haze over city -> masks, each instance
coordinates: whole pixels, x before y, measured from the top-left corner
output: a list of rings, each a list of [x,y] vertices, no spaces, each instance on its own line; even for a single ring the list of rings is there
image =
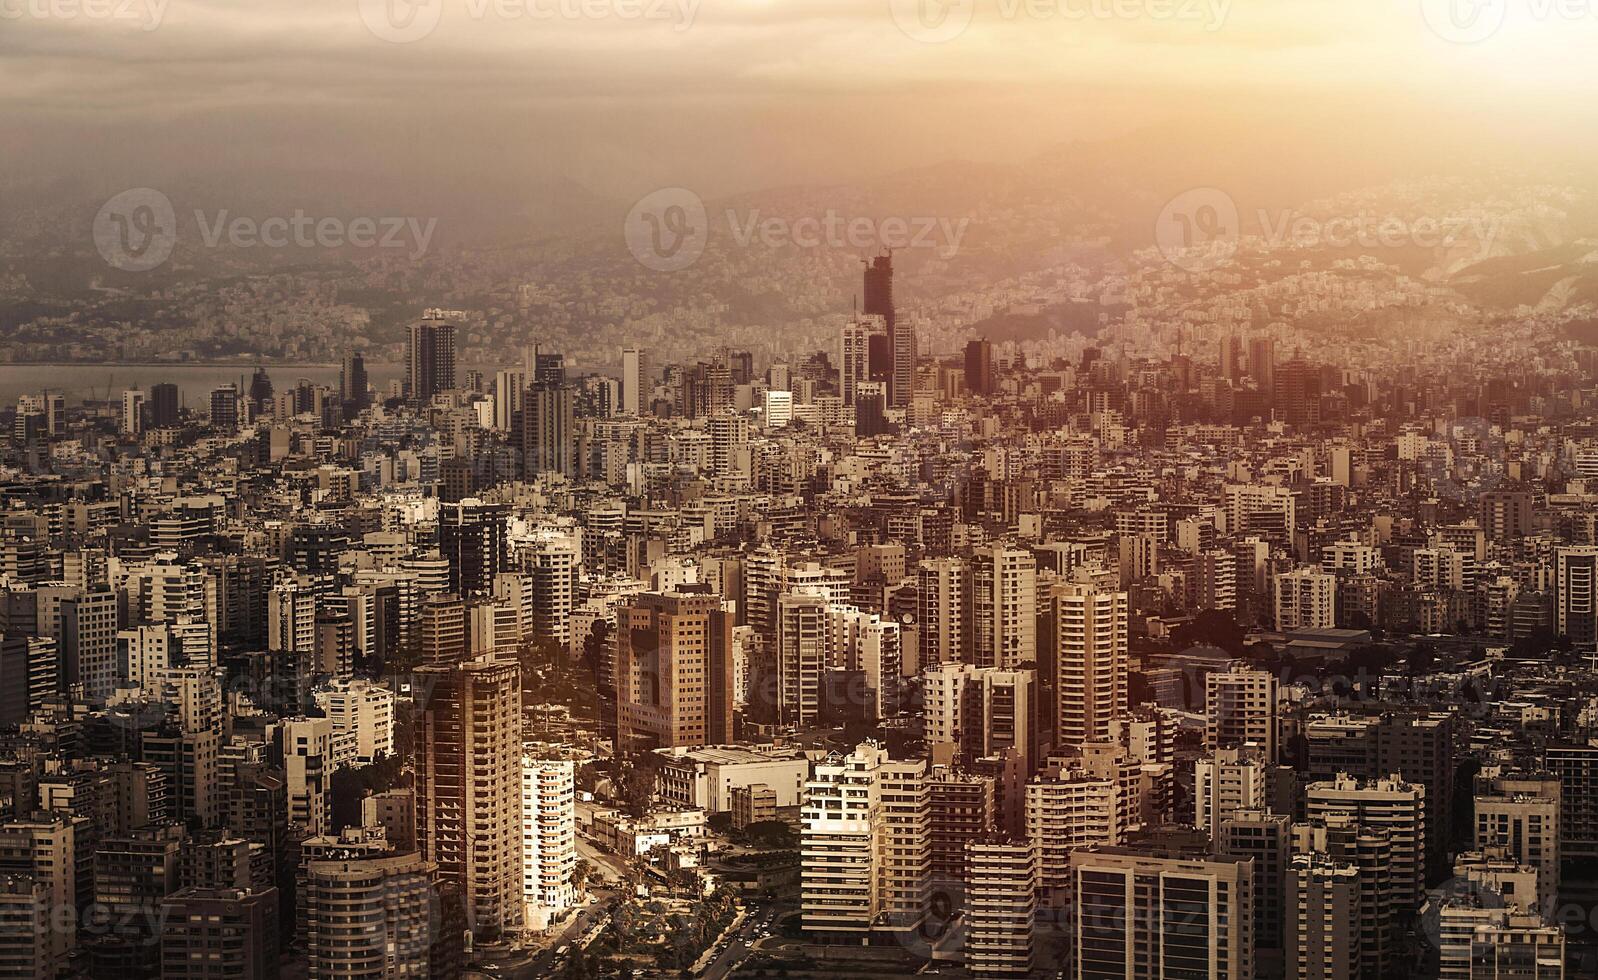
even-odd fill
[[[0,0],[0,849],[0,980],[821,980],[833,977],[1082,980],[1570,980],[1598,977],[1598,188],[1595,184],[1594,0]]]

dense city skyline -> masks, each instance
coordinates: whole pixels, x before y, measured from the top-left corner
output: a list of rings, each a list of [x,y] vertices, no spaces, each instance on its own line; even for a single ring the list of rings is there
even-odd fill
[[[971,980],[1576,980],[1598,976],[1598,196],[1586,56],[1598,38],[1598,0],[578,0],[0,0],[0,373],[0,980],[745,980],[927,976]]]

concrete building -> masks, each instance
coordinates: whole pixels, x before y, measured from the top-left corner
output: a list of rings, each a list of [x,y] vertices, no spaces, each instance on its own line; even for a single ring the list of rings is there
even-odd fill
[[[576,899],[571,879],[576,862],[575,764],[568,760],[545,761],[524,756],[522,775],[522,837],[524,916],[527,929],[544,929],[552,917],[573,906]]]
[[[966,913],[965,968],[975,977],[1022,977],[1030,975],[1034,960],[1034,931],[1038,900],[1039,873],[1037,852],[1029,842],[987,838],[969,842],[966,847]]]
[[[472,932],[479,941],[491,941],[521,925],[523,906],[521,693],[519,669],[515,663],[482,660],[451,666],[423,666],[414,675],[419,686],[415,768],[416,828],[422,858],[437,865],[440,882],[459,888]]]
[[[1045,658],[1052,661],[1056,696],[1055,739],[1056,748],[1079,745],[1087,741],[1114,738],[1117,722],[1128,715],[1128,593],[1072,583],[1055,584],[1043,598],[1044,616],[1054,639]]]
[[[647,749],[717,745],[733,741],[733,615],[722,610],[720,597],[706,593],[673,592],[640,594],[618,610],[615,650],[618,746]]]
[[[227,888],[187,887],[168,895],[161,903],[160,976],[165,980],[273,980],[280,976],[279,959],[278,893],[276,887],[255,891]]]
[[[894,762],[880,746],[865,743],[847,755],[818,764],[806,785],[801,817],[801,900],[804,929],[820,942],[857,942],[874,932],[903,933],[918,927],[925,915],[930,875],[930,850],[927,829],[928,803],[924,762]]]
[[[1212,855],[1196,844],[1156,842],[1135,846],[1093,846],[1073,852],[1070,857],[1072,892],[1076,898],[1069,925],[1071,980],[1095,980],[1107,977],[1148,980],[1182,975],[1231,980],[1254,976],[1254,914],[1253,867],[1247,858]]]
[[[1406,916],[1418,909],[1425,892],[1426,869],[1425,850],[1428,815],[1425,787],[1417,783],[1409,783],[1396,776],[1372,781],[1361,781],[1345,774],[1329,782],[1313,783],[1306,788],[1306,811],[1311,821],[1342,815],[1356,820],[1360,825],[1386,832],[1390,837],[1392,870],[1392,892],[1397,914]]]
[[[1270,671],[1255,670],[1239,664],[1226,671],[1211,672],[1205,675],[1206,732],[1205,745],[1208,751],[1253,746],[1259,748],[1265,762],[1273,765],[1278,759],[1278,720],[1277,716],[1278,680]]]
[[[1287,893],[1292,914],[1292,927],[1287,947],[1286,976],[1290,980],[1359,980],[1361,965],[1359,940],[1361,891],[1358,870],[1353,866],[1319,854],[1295,855],[1288,869]]]

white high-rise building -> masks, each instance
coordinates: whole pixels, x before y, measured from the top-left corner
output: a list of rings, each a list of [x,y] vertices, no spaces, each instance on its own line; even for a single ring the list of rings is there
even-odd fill
[[[1060,746],[1079,745],[1088,741],[1114,739],[1118,721],[1127,716],[1129,674],[1128,651],[1128,594],[1076,583],[1056,584],[1046,599],[1047,619],[1053,628],[1057,694],[1056,739]]]
[[[925,915],[929,895],[931,851],[927,825],[930,803],[924,761],[894,762],[882,747],[865,742],[848,755],[818,763],[805,788],[801,812],[801,900],[804,929],[816,935],[858,941],[874,931],[903,932],[918,927]]]
[[[1278,631],[1326,629],[1335,628],[1337,577],[1312,568],[1305,568],[1276,576],[1275,624]]]
[[[137,438],[144,433],[144,409],[146,397],[144,391],[128,390],[123,392],[120,428],[122,434]]]
[[[388,688],[366,679],[336,679],[314,693],[316,703],[333,725],[336,762],[341,765],[370,765],[382,756],[393,755],[394,749],[395,694]]]
[[[1210,755],[1196,760],[1194,777],[1195,827],[1214,836],[1218,834],[1220,823],[1240,810],[1264,810],[1266,803],[1266,782],[1269,770],[1263,758],[1254,751],[1236,748],[1214,750]]]
[[[636,416],[646,414],[650,406],[650,396],[653,379],[653,371],[648,352],[639,348],[625,348],[622,352],[622,367],[620,407],[623,414]]]
[[[1036,661],[1037,652],[1037,613],[1036,562],[1030,551],[997,545],[978,554],[975,560],[972,579],[972,659],[976,665],[1012,669],[1023,663]]]
[[[576,861],[575,767],[571,761],[548,761],[524,756],[522,776],[522,840],[525,919],[528,929],[546,928],[550,917],[574,905],[575,899],[571,878]]]

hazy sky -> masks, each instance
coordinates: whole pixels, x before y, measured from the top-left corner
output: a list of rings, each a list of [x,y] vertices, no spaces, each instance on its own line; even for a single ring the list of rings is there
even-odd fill
[[[979,0],[972,12],[952,0],[799,0],[301,0],[0,0],[0,161],[13,176],[65,175],[133,185],[189,175],[227,180],[272,173],[351,174],[418,187],[490,188],[568,176],[606,196],[623,197],[677,182],[715,193],[786,184],[842,181],[953,158],[1016,160],[1055,144],[1168,126],[1174,155],[1188,151],[1183,133],[1246,133],[1259,144],[1360,145],[1379,153],[1433,146],[1460,163],[1515,148],[1531,159],[1590,160],[1598,0]]]

